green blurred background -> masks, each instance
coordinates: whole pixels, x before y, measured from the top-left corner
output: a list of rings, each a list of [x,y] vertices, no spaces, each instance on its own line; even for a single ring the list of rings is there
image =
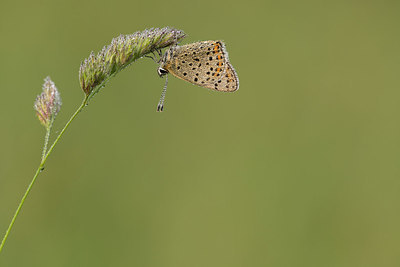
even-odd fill
[[[114,37],[153,27],[173,26],[188,33],[182,44],[203,40],[221,39],[225,41],[230,59],[240,78],[240,90],[232,94],[213,92],[190,84],[170,76],[165,113],[154,112],[164,83],[156,73],[157,65],[150,59],[139,60],[112,79],[70,127],[54,151],[28,198],[0,257],[0,266],[156,266],[187,267],[208,266],[400,266],[400,139],[399,74],[400,66],[400,1],[182,1],[2,1],[0,13],[1,152],[0,157],[0,231],[3,235],[18,203],[39,162],[44,131],[34,113],[33,104],[46,76],[50,75],[61,93],[63,104],[53,132],[57,133],[80,103],[83,96],[78,83],[78,65],[93,49],[96,53]]]

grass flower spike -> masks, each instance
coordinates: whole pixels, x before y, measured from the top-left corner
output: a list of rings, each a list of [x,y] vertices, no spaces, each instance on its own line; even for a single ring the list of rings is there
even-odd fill
[[[149,53],[154,52],[177,43],[180,40],[186,36],[182,31],[167,27],[162,29],[156,28],[134,33],[129,35],[121,35],[113,39],[110,45],[106,46],[96,55],[92,52],[89,57],[82,62],[80,67],[79,74],[80,86],[89,99],[101,89],[107,81],[110,78],[129,65],[133,62]]]
[[[46,128],[50,128],[57,114],[60,110],[61,106],[61,100],[60,95],[54,83],[50,78],[51,77],[46,77],[43,86],[43,90],[41,94],[37,96],[34,106],[37,116],[40,121]]]

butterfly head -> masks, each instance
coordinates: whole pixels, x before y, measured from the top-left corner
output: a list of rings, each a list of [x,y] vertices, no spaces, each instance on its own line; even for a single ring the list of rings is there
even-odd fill
[[[160,77],[162,77],[169,73],[168,68],[168,67],[171,63],[171,60],[173,56],[174,50],[175,47],[171,47],[171,48],[167,50],[161,58],[159,64],[160,62],[157,72]]]
[[[165,69],[160,65],[157,70],[158,75],[161,77],[166,76],[164,75],[168,74],[168,70]]]

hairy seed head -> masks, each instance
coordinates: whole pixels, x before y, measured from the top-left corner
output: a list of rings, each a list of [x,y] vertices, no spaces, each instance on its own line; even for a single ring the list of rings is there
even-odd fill
[[[167,27],[162,29],[156,28],[149,29],[129,35],[121,35],[113,39],[110,45],[106,46],[96,55],[92,52],[87,59],[86,59],[80,64],[79,77],[81,87],[85,94],[90,98],[101,89],[106,81],[120,71],[129,65],[137,59],[142,57],[147,54],[175,44],[186,36],[183,31],[182,31]]]
[[[50,127],[61,107],[61,98],[59,93],[54,83],[50,78],[51,77],[46,77],[43,85],[42,94],[38,95],[34,104],[34,108],[38,117],[40,121],[46,128]]]

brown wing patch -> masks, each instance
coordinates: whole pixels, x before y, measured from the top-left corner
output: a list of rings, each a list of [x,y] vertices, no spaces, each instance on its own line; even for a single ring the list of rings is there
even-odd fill
[[[168,70],[170,73],[179,78],[200,86],[219,91],[232,92],[237,90],[239,84],[237,74],[229,62],[228,56],[224,44],[220,41],[204,41],[176,47],[169,62],[165,62],[164,68]]]

